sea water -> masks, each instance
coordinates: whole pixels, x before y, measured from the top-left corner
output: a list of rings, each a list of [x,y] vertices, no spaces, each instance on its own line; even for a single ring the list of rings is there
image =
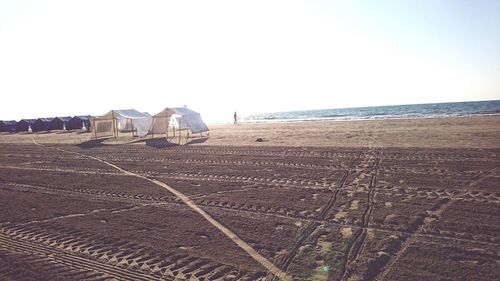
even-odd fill
[[[446,103],[400,105],[350,108],[296,111],[254,114],[241,117],[240,122],[287,122],[304,121],[327,120],[361,120],[384,119],[430,118],[453,117],[483,115],[500,115],[500,100],[494,100],[492,101],[462,102]]]

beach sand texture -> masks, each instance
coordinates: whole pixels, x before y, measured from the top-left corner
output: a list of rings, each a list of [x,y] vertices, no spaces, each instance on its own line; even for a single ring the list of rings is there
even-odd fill
[[[272,280],[274,271],[286,280],[495,280],[500,274],[500,225],[500,117],[466,117],[458,118],[395,120],[223,125],[211,126],[209,138],[190,138],[187,145],[172,145],[159,138],[135,139],[124,136],[117,140],[89,141],[91,134],[61,133],[0,135],[0,275],[9,280],[101,280],[107,278],[128,280]],[[34,145],[32,137],[45,146]]]
[[[211,125],[207,140],[197,141],[199,134],[190,137],[191,144],[216,145],[282,146],[357,147],[372,145],[380,147],[417,147],[440,148],[491,148],[500,147],[500,116],[416,119],[381,120],[365,121],[323,121],[280,123],[243,123],[236,125]],[[71,143],[75,144],[90,140],[92,137],[90,133],[71,133],[60,132],[33,134],[40,143]],[[31,143],[31,134],[1,134],[0,142],[15,143]],[[108,141],[104,143],[125,143],[135,141],[141,142],[137,139],[130,138],[128,134],[122,134],[121,139]],[[177,144],[180,140],[170,132],[170,142]],[[181,143],[186,144],[185,132],[183,132]],[[257,138],[262,138],[264,142],[256,142]]]

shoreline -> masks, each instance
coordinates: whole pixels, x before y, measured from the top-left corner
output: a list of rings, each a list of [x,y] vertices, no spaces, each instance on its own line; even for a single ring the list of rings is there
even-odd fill
[[[244,121],[240,121],[237,123],[246,124],[268,124],[277,123],[277,124],[286,123],[314,122],[328,121],[329,122],[338,122],[361,121],[374,121],[397,120],[402,120],[425,119],[432,119],[455,118],[459,118],[482,117],[489,117],[500,116],[500,113],[496,113],[492,114],[472,114],[464,115],[430,116],[424,116],[402,117],[392,117],[370,118],[359,118],[341,119],[337,119],[334,117],[329,118],[305,119],[276,119],[262,120]],[[233,125],[233,122],[227,122],[225,123],[208,123],[208,125]]]
[[[266,112],[250,114],[246,114],[241,120],[249,122],[276,122],[299,121],[328,120],[359,120],[382,119],[431,118],[462,117],[467,117],[489,115],[500,115],[500,100],[488,100],[486,101],[439,102],[435,103],[401,104],[393,105],[386,105],[355,107],[315,109],[309,110],[300,110],[273,112]]]

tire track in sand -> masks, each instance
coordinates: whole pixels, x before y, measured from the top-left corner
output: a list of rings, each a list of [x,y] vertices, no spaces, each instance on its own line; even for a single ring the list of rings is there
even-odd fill
[[[350,164],[348,169],[344,173],[344,174],[339,183],[339,188],[335,189],[332,194],[329,201],[321,210],[319,216],[320,219],[324,220],[337,201],[338,195],[343,188],[347,183],[348,178],[354,171],[356,166],[365,153],[363,150],[360,150],[357,156],[353,160]],[[287,270],[296,256],[300,248],[304,243],[309,236],[313,233],[320,224],[319,222],[313,221],[303,227],[299,232],[298,238],[295,243],[292,247],[289,254],[285,257],[282,263],[282,269]]]
[[[280,269],[271,262],[261,255],[254,249],[229,229],[213,218],[192,201],[189,197],[166,184],[160,181],[137,174],[128,171],[111,163],[94,156],[92,156],[81,153],[66,150],[55,147],[46,146],[39,143],[32,137],[33,143],[40,146],[45,147],[72,154],[83,156],[105,164],[127,175],[132,176],[146,180],[166,189],[175,195],[180,199],[188,206],[200,215],[229,238],[242,249],[246,252],[255,260],[263,266],[270,272],[281,279],[289,279],[285,272]]]
[[[387,276],[392,269],[398,261],[403,255],[406,251],[414,242],[418,240],[419,236],[424,229],[430,225],[433,221],[430,217],[440,218],[442,213],[449,207],[457,201],[446,198],[434,207],[435,209],[428,212],[428,216],[426,216],[422,222],[416,230],[409,237],[405,239],[403,244],[394,254],[389,262],[381,270],[374,280],[380,281],[387,280]],[[496,176],[500,168],[497,167],[490,170],[483,176],[472,180],[467,184],[462,187],[458,192],[464,192],[467,188],[475,186],[483,181],[489,177]]]
[[[369,227],[373,208],[377,178],[380,170],[380,164],[382,160],[383,149],[382,147],[377,149],[375,156],[374,163],[372,167],[371,176],[370,182],[368,186],[369,190],[367,196],[367,206],[363,214],[362,219],[362,228],[357,232],[346,254],[346,259],[345,264],[342,271],[341,280],[349,280],[351,262],[359,260],[363,253],[368,232],[367,228]]]

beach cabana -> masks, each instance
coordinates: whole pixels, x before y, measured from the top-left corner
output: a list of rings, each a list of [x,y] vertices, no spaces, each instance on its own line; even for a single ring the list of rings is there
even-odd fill
[[[34,123],[32,127],[33,132],[47,131],[51,131],[53,129],[52,126],[52,122],[54,118],[38,118]]]
[[[143,137],[147,135],[151,124],[152,118],[149,114],[142,113],[134,109],[128,109],[126,110],[112,110],[102,116],[94,117],[92,119],[92,128],[95,138],[110,136],[118,137],[120,132],[123,133],[131,132],[133,136],[138,136]]]
[[[69,116],[65,117],[56,117],[51,121],[52,123],[52,129],[55,130],[69,130],[68,127],[69,122],[72,118]]]
[[[36,119],[22,119],[16,123],[16,132],[28,132],[30,129],[33,130],[34,122],[35,124]]]
[[[91,116],[89,115],[82,115],[80,116],[75,116],[70,120],[68,126],[67,124],[67,129],[70,130],[79,130],[83,129],[87,131],[91,130],[90,129],[90,124]]]
[[[15,133],[16,131],[16,123],[18,123],[14,120],[7,120],[5,121],[0,121],[0,132],[4,132]]]
[[[171,127],[175,136],[175,130],[177,127],[180,135],[180,130],[188,130],[188,134],[190,132],[194,134],[209,131],[207,126],[202,119],[200,113],[197,112],[185,107],[178,108],[166,108],[161,111],[153,116],[153,120],[151,126],[150,132],[154,137],[154,134],[166,134],[168,137],[168,131]]]

